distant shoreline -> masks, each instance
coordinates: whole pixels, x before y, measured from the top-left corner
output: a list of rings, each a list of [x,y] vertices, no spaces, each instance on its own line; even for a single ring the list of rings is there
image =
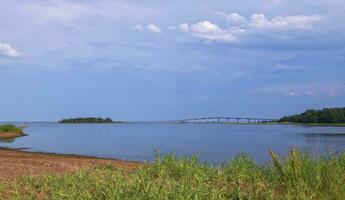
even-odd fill
[[[285,122],[281,122],[277,124],[284,125],[293,125],[308,126],[318,126],[333,127],[345,127],[345,124],[339,123],[340,124],[336,123],[332,124],[334,123],[295,123]]]
[[[218,124],[239,125],[285,125],[306,126],[310,126],[331,127],[345,127],[345,124],[339,123],[304,123],[284,122],[273,122],[257,123],[237,122],[232,122],[212,123],[195,123],[191,122],[179,123],[180,122],[175,123],[169,122],[170,123],[165,122],[153,121],[132,121],[134,122],[128,121],[123,121],[108,123],[60,123],[57,121],[34,121],[26,122],[22,121],[24,122],[5,122],[7,123],[22,123],[26,124],[35,123],[41,123],[62,124],[66,124],[71,125],[76,124],[74,125],[89,124],[99,125],[112,124]],[[21,136],[25,136],[25,133],[24,135]],[[0,122],[3,123],[5,123],[4,122]]]
[[[76,118],[66,118],[58,121],[58,123],[65,124],[80,124],[85,123],[100,124],[117,123],[123,123],[120,121],[114,121],[110,118],[109,117],[105,118],[97,117],[80,117]]]

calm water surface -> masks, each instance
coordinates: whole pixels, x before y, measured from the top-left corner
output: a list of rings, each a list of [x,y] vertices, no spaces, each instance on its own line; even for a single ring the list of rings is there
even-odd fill
[[[243,152],[247,153],[259,162],[265,162],[269,160],[267,151],[271,148],[283,156],[287,154],[291,147],[296,147],[302,150],[317,155],[321,154],[339,152],[345,150],[345,127],[318,127],[275,125],[236,125],[214,124],[115,124],[104,124],[100,125],[90,124],[71,125],[52,123],[29,123],[25,131],[29,136],[18,138],[12,141],[0,141],[0,146],[14,148],[24,148],[28,151],[37,151],[70,154],[75,154],[143,161],[152,161],[154,149],[158,149],[164,153],[174,152],[180,155],[198,155],[202,161],[206,161],[214,163],[220,163],[231,159],[235,156]]]

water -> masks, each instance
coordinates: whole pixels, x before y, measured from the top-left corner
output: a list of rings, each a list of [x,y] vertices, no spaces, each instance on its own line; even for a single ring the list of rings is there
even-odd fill
[[[326,154],[343,151],[345,148],[345,127],[318,127],[275,125],[236,125],[214,124],[114,124],[104,124],[100,125],[92,124],[68,124],[46,123],[32,123],[24,130],[29,136],[17,138],[11,141],[0,141],[0,146],[12,148],[23,148],[28,151],[34,151],[95,156],[128,160],[147,161],[152,161],[154,149],[157,149],[164,153],[174,152],[179,155],[198,155],[202,161],[206,161],[214,163],[221,163],[231,159],[235,156],[244,152],[250,155],[258,162],[265,162],[269,160],[267,151],[271,148],[283,156],[287,154],[292,146],[315,155]]]

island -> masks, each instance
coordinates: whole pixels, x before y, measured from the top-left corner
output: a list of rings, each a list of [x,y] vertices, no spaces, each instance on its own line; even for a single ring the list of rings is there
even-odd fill
[[[279,123],[292,123],[309,124],[338,125],[344,126],[345,124],[345,107],[341,108],[325,108],[317,110],[318,109],[309,109],[304,112],[300,114],[293,115],[282,117],[279,121]]]
[[[0,125],[0,139],[10,139],[22,136],[24,136],[24,132],[23,129],[12,124],[3,124],[5,125]]]
[[[63,123],[65,124],[70,123],[74,124],[85,123],[94,123],[98,124],[103,123],[123,123],[120,121],[114,121],[110,118],[105,118],[88,117],[84,118],[73,118],[63,119],[58,122],[59,123]]]

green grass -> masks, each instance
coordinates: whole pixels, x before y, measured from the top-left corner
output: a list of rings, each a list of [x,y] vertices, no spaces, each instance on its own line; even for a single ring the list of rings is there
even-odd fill
[[[187,157],[179,158],[174,155],[161,156],[157,154],[155,162],[134,170],[128,170],[120,169],[109,166],[101,166],[93,169],[80,171],[70,174],[48,174],[38,177],[25,177],[2,186],[2,194],[6,194],[9,199],[92,199],[116,199],[120,200],[145,199],[149,200],[180,199],[210,200],[215,199],[256,200],[299,199],[303,200],[312,199],[318,200],[322,199],[337,200],[345,200],[345,154],[328,157],[314,158],[308,155],[292,150],[290,155],[282,161],[278,157],[274,152],[270,151],[272,162],[266,165],[258,165],[246,155],[239,155],[233,160],[221,166],[214,166],[201,163],[194,157]]]
[[[22,133],[23,131],[22,129],[14,125],[10,124],[3,124],[5,125],[0,125],[0,134],[1,132],[14,133]]]

